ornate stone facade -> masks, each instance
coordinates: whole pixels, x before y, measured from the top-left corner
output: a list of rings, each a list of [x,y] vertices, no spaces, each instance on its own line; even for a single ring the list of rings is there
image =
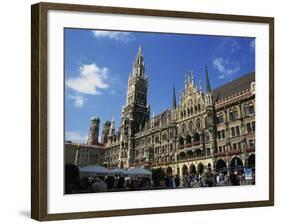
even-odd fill
[[[155,116],[150,114],[150,107],[147,101],[148,79],[145,73],[144,58],[140,47],[133,66],[132,72],[129,76],[126,104],[122,109],[121,127],[116,131],[114,121],[107,121],[104,127],[102,140],[105,148],[104,163],[109,167],[129,167],[140,166],[153,168],[160,167],[164,168],[167,173],[183,175],[188,172],[197,172],[201,173],[207,168],[227,172],[231,169],[240,169],[246,166],[255,167],[255,74],[251,73],[241,77],[216,89],[211,89],[208,71],[206,66],[206,91],[202,91],[200,83],[196,84],[194,80],[194,75],[191,71],[187,73],[184,79],[184,89],[177,104],[174,87],[173,92],[171,110],[170,108]]]

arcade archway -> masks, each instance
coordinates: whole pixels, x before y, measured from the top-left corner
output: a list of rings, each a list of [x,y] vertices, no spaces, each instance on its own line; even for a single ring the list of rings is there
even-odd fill
[[[227,166],[225,161],[221,159],[219,159],[216,163],[216,172],[225,173],[227,173]]]
[[[204,165],[201,163],[199,163],[197,167],[197,169],[199,174],[203,174],[204,170]]]
[[[191,174],[195,174],[196,172],[196,168],[194,164],[191,164],[189,168],[189,170]]]
[[[232,158],[232,159],[230,163],[230,169],[233,171],[243,171],[243,163],[241,159],[237,157],[236,157]]]
[[[186,153],[184,152],[180,152],[179,155],[179,160],[185,160],[186,158]]]
[[[188,169],[186,165],[183,165],[182,170],[182,176],[186,176],[188,173]]]
[[[167,167],[166,172],[167,177],[168,176],[172,176],[173,172],[172,168],[170,167],[171,166]]]

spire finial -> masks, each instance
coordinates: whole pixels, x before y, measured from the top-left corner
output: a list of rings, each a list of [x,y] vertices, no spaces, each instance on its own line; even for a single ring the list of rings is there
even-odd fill
[[[192,69],[190,72],[191,82],[191,84],[194,85],[194,73]]]
[[[138,55],[142,55],[142,49],[140,44],[138,50]]]
[[[142,50],[141,46],[139,46],[138,52],[136,56],[135,60],[133,64],[133,67],[132,76],[144,76],[145,69],[144,65],[144,61],[143,57]]]
[[[190,70],[188,70],[187,74],[188,72],[188,84],[189,84],[191,80],[190,75]]]
[[[208,71],[207,65],[205,66],[206,80],[206,91],[207,93],[211,93],[211,89],[209,80]]]
[[[199,80],[198,83],[198,89],[201,94],[202,89],[201,84],[201,80]]]
[[[173,84],[173,109],[176,109],[176,97],[175,88],[175,84]]]

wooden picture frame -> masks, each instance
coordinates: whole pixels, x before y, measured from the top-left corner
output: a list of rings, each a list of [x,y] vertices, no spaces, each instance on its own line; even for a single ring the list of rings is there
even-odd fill
[[[31,159],[31,187],[31,217],[39,221],[88,218],[116,216],[151,214],[164,213],[222,209],[270,206],[274,206],[274,18],[268,17],[229,15],[194,12],[172,11],[157,10],[130,8],[107,7],[101,6],[80,5],[47,3],[39,3],[31,6],[31,26],[32,30],[31,35],[32,42],[31,49],[31,57],[32,61],[31,68],[31,132],[32,136]],[[48,109],[48,101],[47,97],[48,89],[47,85],[48,81],[47,68],[48,70],[48,57],[47,52],[48,44],[48,37],[47,30],[48,22],[47,15],[49,10],[55,10],[85,13],[90,13],[95,12],[100,13],[111,14],[160,17],[171,18],[183,18],[209,20],[216,21],[245,22],[267,24],[269,25],[269,92],[269,119],[268,123],[269,127],[269,183],[268,181],[269,195],[268,200],[246,201],[240,202],[193,205],[138,208],[115,210],[60,213],[48,214],[48,185],[47,181],[48,171],[47,159],[48,151],[48,136],[47,131],[48,121],[47,117]]]

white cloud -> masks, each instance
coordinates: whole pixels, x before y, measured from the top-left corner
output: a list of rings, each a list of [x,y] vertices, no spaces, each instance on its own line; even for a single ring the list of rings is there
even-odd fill
[[[218,70],[219,73],[222,73],[219,76],[220,79],[222,79],[235,73],[240,70],[240,66],[236,65],[233,64],[235,63],[230,63],[228,59],[225,59],[221,57],[214,59],[212,63],[215,69]]]
[[[86,135],[82,135],[80,131],[67,131],[69,132],[65,132],[65,140],[67,141],[71,141],[77,143],[85,143],[87,140],[88,136]]]
[[[80,108],[84,106],[85,101],[87,101],[87,97],[86,99],[83,95],[79,95],[73,96],[75,95],[69,95],[69,98],[74,100],[74,106],[78,107]]]
[[[225,72],[225,68],[223,64],[223,58],[221,57],[219,58],[215,58],[217,59],[213,60],[213,65],[218,71],[222,73]]]
[[[236,51],[241,49],[241,47],[239,43],[237,43],[239,42],[233,39],[229,39],[229,42],[226,43],[226,47],[229,47],[231,52],[236,52]]]
[[[93,35],[98,38],[106,38],[121,42],[126,43],[133,40],[135,38],[129,32],[125,32],[111,31],[92,31]]]
[[[100,90],[103,89],[108,89],[109,87],[108,74],[108,67],[100,68],[95,64],[87,64],[89,65],[84,65],[80,66],[79,70],[79,74],[78,77],[69,78],[66,82],[66,86],[80,93],[87,94],[95,95],[99,95],[101,94]]]
[[[238,41],[232,38],[223,38],[216,47],[215,52],[217,54],[218,54],[233,53],[238,51],[241,50],[241,47]]]

